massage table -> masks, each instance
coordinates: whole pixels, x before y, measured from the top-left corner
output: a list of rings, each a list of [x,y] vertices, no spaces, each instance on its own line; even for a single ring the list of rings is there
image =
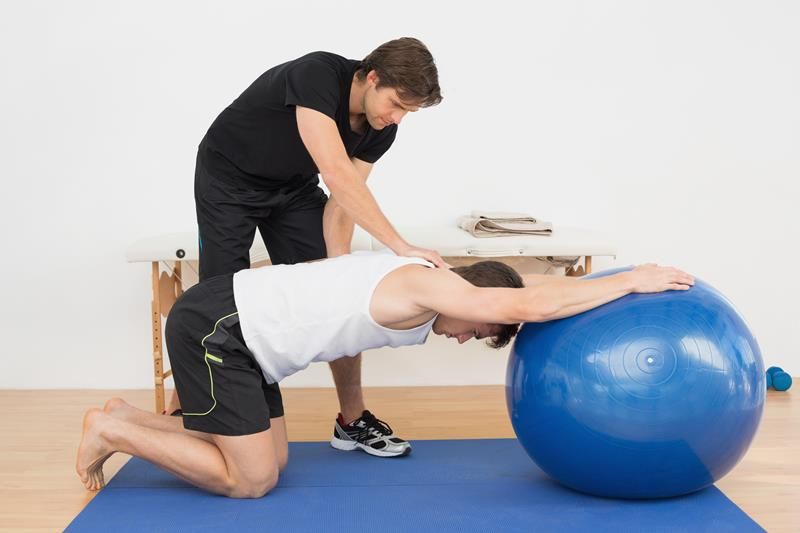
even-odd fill
[[[522,235],[503,237],[477,238],[457,227],[426,226],[398,227],[399,233],[413,245],[438,251],[447,262],[455,266],[489,258],[505,262],[514,267],[522,260],[534,258],[558,268],[563,267],[566,275],[579,276],[591,272],[592,256],[616,256],[616,249],[608,236],[595,231],[557,226],[550,236]],[[165,403],[164,381],[171,376],[171,370],[164,370],[163,352],[162,323],[175,301],[192,282],[187,274],[197,274],[195,266],[199,256],[196,231],[186,231],[159,235],[137,241],[128,248],[126,255],[129,263],[150,263],[152,284],[151,325],[155,390],[155,412],[163,412]],[[386,247],[356,226],[352,242],[352,251],[382,250]],[[269,264],[268,252],[258,235],[250,251],[251,263],[253,267]]]

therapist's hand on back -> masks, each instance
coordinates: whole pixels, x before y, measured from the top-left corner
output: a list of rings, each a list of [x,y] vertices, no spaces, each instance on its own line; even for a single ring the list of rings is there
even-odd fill
[[[452,266],[445,262],[438,252],[432,250],[416,247],[409,244],[406,244],[394,250],[397,255],[408,257],[418,257],[426,260],[432,263],[439,268],[450,269]]]

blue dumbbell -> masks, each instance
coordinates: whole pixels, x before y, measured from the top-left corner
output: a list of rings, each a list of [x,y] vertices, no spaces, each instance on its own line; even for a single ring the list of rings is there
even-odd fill
[[[766,385],[767,389],[773,388],[773,374],[776,372],[781,372],[784,370],[777,366],[770,366],[766,371]]]
[[[784,391],[790,389],[792,382],[792,378],[788,373],[784,372],[782,368],[776,366],[772,366],[766,370],[766,376],[767,388],[772,388],[777,391]]]
[[[770,366],[766,371],[766,388],[769,389],[773,388],[773,384],[772,380],[773,374],[777,371],[783,371],[782,368],[775,366]]]
[[[785,372],[782,371],[773,373],[772,380],[772,384],[773,388],[777,391],[785,391],[789,389],[792,384],[792,376]]]

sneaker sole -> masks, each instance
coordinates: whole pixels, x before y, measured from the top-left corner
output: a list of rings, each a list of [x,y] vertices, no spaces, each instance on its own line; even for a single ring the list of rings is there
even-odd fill
[[[410,446],[406,448],[403,452],[399,453],[384,452],[351,440],[343,440],[333,436],[330,443],[333,448],[343,451],[353,451],[359,449],[371,455],[379,457],[401,457],[410,454],[411,450]]]

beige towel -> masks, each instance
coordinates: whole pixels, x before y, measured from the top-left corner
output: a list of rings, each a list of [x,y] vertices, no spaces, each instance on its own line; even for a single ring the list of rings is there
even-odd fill
[[[470,215],[462,217],[459,221],[459,227],[477,237],[481,238],[499,236],[526,235],[533,235],[550,236],[553,230],[550,222],[542,221],[523,213],[499,212],[473,211]]]

